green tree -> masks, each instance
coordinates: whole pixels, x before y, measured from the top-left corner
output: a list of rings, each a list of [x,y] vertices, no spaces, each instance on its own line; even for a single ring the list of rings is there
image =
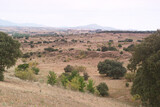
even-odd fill
[[[110,60],[106,60],[102,62],[100,62],[98,63],[98,67],[97,65],[100,74],[105,74],[110,77],[114,77],[112,78],[117,79],[120,77],[123,77],[126,72],[126,70],[122,65],[122,63],[116,61]]]
[[[130,70],[136,70],[137,72],[136,77],[135,77],[131,91],[131,94],[134,95],[140,95],[141,100],[143,103],[145,105],[153,107],[158,107],[160,104],[160,66],[160,32],[156,32],[148,37],[140,44],[136,46],[133,53],[132,52],[132,57],[130,61],[130,65],[129,66]]]
[[[109,91],[107,84],[104,82],[101,83],[97,86],[96,87],[99,92],[101,96],[108,96],[109,94],[108,93],[108,89]]]
[[[17,60],[21,55],[20,47],[20,43],[17,41],[12,39],[12,37],[8,36],[6,33],[0,32],[0,81],[3,81],[4,80],[4,76],[3,73],[5,69],[5,68],[9,68],[14,65],[15,65],[15,64]]]
[[[47,76],[48,80],[47,83],[53,86],[57,81],[57,74],[56,76],[55,72],[51,71],[49,71],[49,75]]]

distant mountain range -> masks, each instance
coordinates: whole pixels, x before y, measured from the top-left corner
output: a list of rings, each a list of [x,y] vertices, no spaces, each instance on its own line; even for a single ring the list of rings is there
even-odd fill
[[[71,27],[57,27],[60,29],[72,29],[87,30],[94,30],[98,29],[105,30],[117,30],[117,29],[110,27],[106,27],[95,24],[90,24],[88,25],[81,26]],[[0,18],[0,26],[3,27],[15,27],[13,26],[18,27],[46,27],[46,26],[38,24],[30,23],[26,23],[20,24],[8,21],[4,20],[1,20]]]
[[[110,27],[101,26],[96,24],[88,24],[90,25],[79,26],[73,27],[69,27],[67,28],[74,29],[87,30],[94,30],[98,29],[105,30],[117,30],[117,29]]]
[[[0,26],[3,27],[15,27],[13,26],[18,27],[43,27],[45,26],[37,24],[31,23],[24,23],[20,24],[8,21],[0,19]]]

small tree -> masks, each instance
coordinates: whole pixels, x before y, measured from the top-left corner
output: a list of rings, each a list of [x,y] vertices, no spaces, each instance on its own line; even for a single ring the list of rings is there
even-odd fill
[[[109,91],[107,84],[103,82],[101,83],[97,86],[96,87],[99,92],[101,96],[108,96],[108,89]]]
[[[93,80],[88,80],[87,89],[90,93],[94,94],[95,90],[94,84]]]
[[[120,77],[123,77],[126,72],[126,67],[125,69],[122,65],[122,63],[116,61],[110,60],[106,60],[102,62],[99,62],[98,67],[97,65],[100,74],[105,74],[110,77],[114,77],[112,78],[117,79]]]
[[[65,72],[72,72],[74,70],[73,66],[69,65],[67,65],[64,69]]]
[[[3,81],[4,80],[4,76],[3,73],[5,70],[5,68],[9,68],[14,65],[15,65],[15,64],[17,60],[21,55],[20,47],[20,43],[17,41],[12,39],[12,37],[8,36],[6,33],[0,32],[0,81]]]
[[[50,71],[48,76],[48,80],[47,83],[51,85],[54,85],[57,81],[57,77],[55,73],[51,71]]]

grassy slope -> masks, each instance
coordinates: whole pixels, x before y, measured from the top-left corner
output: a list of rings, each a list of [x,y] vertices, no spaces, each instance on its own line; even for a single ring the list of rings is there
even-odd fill
[[[0,106],[4,106],[6,107],[10,106],[17,107],[29,107],[27,106],[36,107],[80,107],[131,107],[131,106],[110,98],[105,98],[99,97],[86,93],[77,92],[69,90],[54,86],[55,87],[52,87],[44,83],[45,84],[43,84],[36,82],[31,82],[23,81],[14,77],[12,77],[8,75],[7,74],[4,82],[0,82]]]

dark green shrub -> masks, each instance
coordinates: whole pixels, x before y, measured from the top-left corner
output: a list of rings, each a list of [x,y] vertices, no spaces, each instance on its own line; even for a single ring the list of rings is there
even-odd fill
[[[33,67],[32,68],[32,69],[37,76],[39,72],[40,71],[39,68]]]
[[[30,45],[31,48],[34,48],[34,45]]]
[[[115,51],[118,50],[114,47],[108,47],[108,50],[111,51]]]
[[[100,47],[99,49],[98,47],[97,51],[101,51]]]
[[[75,43],[78,41],[73,39],[71,40],[74,44]]]
[[[59,49],[59,53],[62,53],[64,51],[60,50]]]
[[[142,40],[137,40],[137,42],[142,42]]]
[[[30,58],[30,54],[28,53],[24,53],[26,54],[23,54],[22,58]]]
[[[57,77],[55,73],[51,71],[50,70],[48,77],[47,76],[48,80],[47,83],[51,85],[54,85],[57,81]]]
[[[17,69],[18,67],[18,70],[27,70],[25,69],[29,68],[29,64],[22,64],[18,65]]]
[[[118,47],[121,48],[123,46],[120,44],[118,44]]]
[[[69,65],[67,65],[64,69],[65,72],[72,72],[74,70],[73,66]]]
[[[50,47],[46,48],[44,48],[44,50],[49,52],[58,51],[58,49],[54,49]]]
[[[134,44],[129,45],[127,48],[123,48],[124,51],[133,51],[134,47]]]
[[[42,57],[42,55],[40,54],[38,54],[37,57]]]
[[[84,72],[83,74],[84,80],[88,80],[89,76],[87,72]]]
[[[133,42],[133,39],[125,39],[125,42]]]
[[[89,51],[91,51],[91,49],[89,48],[86,49]]]
[[[97,86],[96,87],[99,92],[101,96],[108,96],[109,94],[108,95],[108,90],[109,90],[107,85],[105,85],[107,84],[103,82],[101,83]]]
[[[112,43],[113,41],[114,40],[110,40],[108,41]]]
[[[102,46],[101,49],[102,52],[108,51],[108,47],[104,46]]]
[[[99,62],[97,66],[100,74],[105,74],[110,77],[114,77],[112,78],[117,79],[120,77],[123,77],[126,72],[126,67],[125,69],[122,65],[122,63],[116,61],[110,60],[106,60],[102,62]]]
[[[75,50],[74,49],[74,48],[70,48],[69,51]]]
[[[122,56],[123,52],[123,51],[121,51],[120,53]]]
[[[127,86],[125,87],[129,87],[129,83],[127,81],[125,85]]]

